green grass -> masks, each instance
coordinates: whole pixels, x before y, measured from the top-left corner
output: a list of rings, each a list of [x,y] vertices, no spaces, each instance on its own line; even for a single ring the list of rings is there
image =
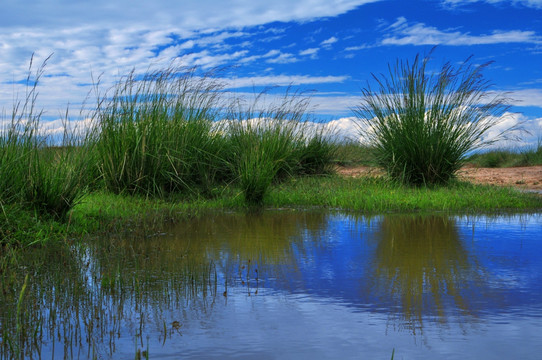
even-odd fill
[[[437,74],[428,75],[427,67],[431,54],[422,59],[418,54],[413,62],[399,60],[393,65],[389,65],[389,76],[373,76],[376,83],[376,90],[369,85],[363,91],[363,97],[360,104],[354,111],[359,120],[361,132],[370,142],[375,151],[377,162],[395,180],[414,185],[431,184],[444,184],[451,180],[463,164],[466,154],[484,144],[483,137],[499,121],[501,115],[506,109],[506,98],[500,95],[488,97],[488,91],[491,84],[483,78],[482,71],[488,64],[476,66],[471,65],[468,60],[456,68],[447,62]]]
[[[466,159],[466,162],[481,167],[497,168],[506,167],[533,166],[539,165],[538,166],[542,165],[542,143],[539,143],[537,146],[529,149],[520,150],[506,149],[495,150],[473,154]]]
[[[296,175],[310,175],[327,173],[331,171],[331,163],[335,147],[332,143],[326,140],[322,133],[308,135],[307,123],[309,99],[297,93],[292,94],[287,91],[282,98],[272,104],[264,104],[266,93],[260,93],[249,106],[239,103],[230,108],[227,118],[226,136],[227,142],[230,147],[226,152],[234,179],[242,189],[246,203],[253,205],[262,204],[265,195],[272,184]]]
[[[92,143],[87,141],[85,134],[78,133],[78,129],[68,129],[68,110],[64,119],[64,134],[60,142],[60,147],[52,147],[50,138],[40,133],[41,111],[37,110],[38,82],[44,71],[45,62],[33,73],[31,60],[27,82],[27,91],[23,100],[15,100],[10,119],[4,119],[5,127],[0,130],[0,204],[18,204],[44,214],[48,214],[58,218],[63,218],[67,213],[81,198],[85,192],[88,180],[88,171],[92,167],[91,154]]]
[[[220,85],[209,77],[196,77],[193,70],[180,67],[171,67],[163,70],[150,71],[142,75],[132,72],[118,82],[111,96],[98,99],[96,142],[97,164],[105,189],[114,193],[142,194],[152,196],[164,196],[172,192],[192,192],[201,190],[206,191],[224,167],[220,160],[220,152],[223,147],[223,138],[213,130],[213,122],[216,118],[220,101],[219,96]]]
[[[29,71],[26,97],[14,105],[11,118],[0,134],[0,245],[6,251],[27,246],[72,240],[97,231],[129,231],[140,226],[159,228],[166,222],[212,210],[232,209],[244,210],[255,205],[267,207],[314,206],[373,212],[402,211],[483,211],[511,209],[517,211],[541,209],[540,197],[520,193],[510,189],[475,186],[450,180],[447,175],[424,174],[420,177],[395,161],[396,147],[384,157],[379,148],[350,143],[336,144],[330,141],[310,123],[309,98],[299,93],[288,90],[274,102],[268,102],[263,91],[249,106],[237,98],[227,103],[220,93],[221,85],[214,80],[212,74],[197,77],[194,69],[174,67],[138,74],[132,72],[118,82],[110,94],[98,96],[96,110],[92,115],[96,127],[82,134],[69,127],[68,110],[65,116],[65,133],[59,144],[39,133],[42,112],[36,110],[38,82],[46,63],[35,72]],[[407,119],[412,126],[432,127],[441,117],[446,131],[468,125],[455,118],[456,107],[445,108],[449,99],[471,101],[485,83],[477,84],[479,68],[468,67],[461,81],[474,81],[474,93],[457,99],[436,89],[428,98],[436,103],[430,123],[415,123],[427,108],[419,103],[410,104],[411,98],[401,99],[382,110],[383,127],[394,114],[392,106],[407,100]],[[461,161],[444,157],[436,160],[430,150],[441,143],[443,132],[436,124],[436,135],[429,130],[429,138],[415,138],[413,134],[399,135],[393,142],[422,152],[411,157],[409,161],[419,160],[420,166],[436,171],[439,166],[455,168]],[[397,181],[378,179],[346,179],[331,175],[333,165],[375,164],[382,164]],[[462,73],[445,66],[437,82],[430,82],[419,72],[410,73],[406,63],[404,70],[413,84],[421,81],[421,89],[412,88],[410,96],[419,100],[425,96],[424,86],[444,86]],[[397,178],[408,183],[431,183],[434,175],[449,184],[445,187],[405,187]],[[451,137],[451,145],[466,149],[462,135],[459,139]],[[537,158],[541,146],[524,157]],[[484,131],[472,130],[464,136],[480,135]],[[425,69],[425,60],[422,65],[414,63],[413,70]],[[382,83],[382,102],[389,95]],[[423,150],[413,145],[411,140],[419,140]],[[458,121],[447,124],[451,117]]]
[[[518,212],[542,210],[542,196],[524,193],[514,189],[479,185],[455,181],[446,186],[426,187],[410,187],[381,178],[348,178],[334,176],[298,177],[271,186],[261,206],[272,208],[283,207],[322,208],[339,209],[372,213],[395,212],[478,212],[513,211]],[[139,231],[158,231],[168,223],[195,216],[201,216],[210,211],[245,211],[250,208],[245,201],[242,188],[235,186],[226,186],[217,190],[217,196],[211,198],[199,196],[182,197],[176,196],[165,199],[150,198],[115,194],[104,192],[96,192],[88,195],[70,212],[68,220],[62,221],[13,205],[6,207],[0,217],[0,235],[4,250],[35,245],[46,245],[52,242],[71,242],[87,234]]]
[[[359,166],[377,166],[377,161],[375,155],[375,149],[357,142],[349,141],[336,144],[335,155],[332,162],[337,165],[346,167]]]
[[[291,206],[321,207],[377,213],[386,212],[404,212],[421,211],[426,212],[439,211],[456,212],[454,211],[471,212],[504,211],[510,210],[519,211],[529,209],[540,209],[542,205],[542,196],[522,193],[513,189],[479,185],[455,181],[446,186],[424,187],[411,187],[379,178],[348,178],[336,176],[327,177],[294,179],[289,183],[276,189],[271,194],[269,203],[276,207]]]

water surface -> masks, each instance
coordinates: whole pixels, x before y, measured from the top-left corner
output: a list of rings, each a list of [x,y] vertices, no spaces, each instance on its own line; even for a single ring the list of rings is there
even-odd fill
[[[284,210],[250,214],[216,214],[183,222],[161,233],[138,232],[124,236],[103,237],[70,249],[45,249],[14,265],[15,271],[3,271],[0,297],[1,357],[24,356],[38,358],[175,358],[233,358],[290,359],[315,358],[389,359],[395,348],[395,359],[500,359],[507,358],[538,359],[542,349],[542,214],[489,216],[399,215],[368,217],[338,213]]]

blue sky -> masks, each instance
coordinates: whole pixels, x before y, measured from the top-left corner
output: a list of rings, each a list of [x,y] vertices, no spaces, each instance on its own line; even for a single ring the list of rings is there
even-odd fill
[[[236,66],[222,75],[230,91],[247,92],[261,86],[293,84],[307,90],[315,90],[312,102],[318,115],[352,133],[350,109],[359,102],[361,89],[373,73],[385,72],[388,64],[398,58],[410,59],[418,53],[426,53],[434,46],[432,70],[448,61],[455,65],[472,55],[474,64],[494,62],[483,74],[495,84],[494,91],[506,91],[515,101],[511,114],[503,124],[503,128],[522,121],[531,134],[524,139],[530,143],[542,136],[542,0],[319,0],[229,1],[215,0],[155,1],[97,0],[90,2],[67,0],[39,0],[28,2],[17,0],[2,0],[0,7],[0,108],[10,112],[14,95],[25,91],[18,83],[25,79],[31,54],[35,53],[38,63],[53,52],[40,87],[39,106],[45,108],[48,116],[55,117],[69,103],[75,109],[87,95],[93,76],[101,75],[104,89],[133,68],[145,70],[150,66],[158,67],[176,59],[189,66],[196,65],[205,70],[218,66]]]

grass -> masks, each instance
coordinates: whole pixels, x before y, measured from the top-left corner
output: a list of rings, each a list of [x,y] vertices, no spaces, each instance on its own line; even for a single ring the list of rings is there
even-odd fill
[[[191,192],[208,188],[222,168],[219,157],[222,146],[222,138],[213,131],[213,122],[216,118],[220,85],[208,76],[196,77],[193,70],[180,67],[171,67],[163,70],[149,71],[142,75],[132,72],[118,82],[111,96],[98,99],[96,143],[97,164],[105,189],[114,193],[142,194],[150,196],[163,196],[173,192]]]
[[[534,209],[539,209],[542,204],[542,197],[530,194],[525,194],[513,189],[479,185],[455,181],[446,186],[424,187],[412,187],[381,178],[348,178],[336,176],[328,177],[294,179],[288,184],[277,188],[268,201],[274,207],[291,206],[314,206],[374,213],[391,212],[410,212],[415,211],[430,212],[435,211],[458,212],[485,212]]]
[[[357,142],[349,141],[336,144],[335,156],[332,162],[337,165],[345,167],[362,166],[377,166],[378,164],[375,155],[375,149],[371,147]]]
[[[297,177],[271,186],[261,206],[274,208],[281,207],[314,207],[360,211],[367,213],[398,212],[470,212],[539,211],[542,207],[542,196],[520,192],[514,189],[479,185],[455,181],[447,186],[427,187],[411,187],[381,178],[347,178],[333,175],[316,177]],[[209,198],[198,196],[163,199],[123,195],[106,192],[94,192],[88,195],[72,210],[68,221],[60,221],[52,217],[41,215],[14,205],[4,206],[4,215],[0,217],[0,225],[3,250],[7,253],[8,249],[62,242],[70,243],[79,237],[91,234],[140,231],[158,231],[164,224],[195,216],[202,216],[209,211],[237,210],[242,211],[249,209],[240,187],[222,187],[220,196]]]
[[[231,146],[230,151],[229,163],[234,178],[242,189],[246,203],[253,205],[262,204],[265,195],[272,184],[295,175],[310,175],[327,173],[331,171],[330,165],[334,150],[334,146],[324,138],[322,133],[308,135],[307,123],[309,99],[297,93],[291,94],[287,91],[281,99],[268,105],[262,105],[266,93],[260,93],[251,105],[237,104],[231,109],[227,117],[227,143]]]
[[[476,166],[482,167],[495,168],[508,167],[531,166],[542,165],[542,141],[537,146],[529,149],[518,150],[510,149],[502,149],[473,154],[466,159],[466,162],[470,163]]]
[[[36,109],[38,91],[37,86],[47,60],[33,73],[31,61],[27,80],[27,91],[23,100],[15,100],[10,120],[4,119],[4,127],[0,133],[0,204],[20,204],[41,213],[48,214],[58,218],[63,218],[72,207],[80,200],[84,193],[89,169],[93,166],[89,156],[91,143],[75,129],[67,130],[68,119],[66,114],[65,123],[65,131],[60,144],[60,148],[51,147],[51,139],[40,134],[40,124],[42,113]]]
[[[372,212],[395,211],[472,211],[541,209],[540,198],[511,190],[469,185],[453,181],[450,175],[423,174],[419,176],[395,160],[395,150],[383,155],[380,148],[350,143],[338,144],[332,142],[310,122],[309,97],[289,90],[269,103],[263,91],[248,105],[241,100],[227,101],[212,74],[196,75],[196,70],[172,66],[162,70],[127,74],[104,96],[98,96],[96,109],[91,118],[97,126],[84,133],[69,128],[68,110],[64,118],[64,135],[59,142],[40,133],[41,112],[36,110],[38,82],[46,63],[33,72],[31,63],[24,99],[15,103],[11,117],[0,135],[0,245],[5,250],[53,242],[70,242],[72,238],[98,231],[120,231],[143,226],[160,227],[164,222],[198,214],[208,210],[227,209],[243,210],[253,206],[320,206]],[[405,111],[413,126],[429,126],[443,117],[443,126],[448,130],[467,125],[456,118],[456,106],[445,107],[448,100],[466,100],[468,105],[475,95],[442,94],[438,88],[428,96],[436,104],[426,117],[432,120],[428,123],[415,123],[427,108],[414,102]],[[384,165],[395,181],[379,179],[346,179],[331,175],[335,165],[375,164]],[[419,72],[408,73],[408,64],[401,68],[420,89],[407,87],[412,97],[424,99],[426,86],[445,87],[463,72],[445,66],[436,82],[429,81]],[[433,153],[420,152],[420,166],[437,172],[436,161],[447,169],[454,168],[463,160],[446,158],[436,159]],[[368,107],[390,103],[388,108],[371,108],[386,114],[381,125],[385,128],[387,119],[394,116],[391,105],[409,100],[392,98],[382,83],[381,103],[367,103]],[[443,133],[436,124],[428,139],[417,139],[429,149],[445,145],[440,142]],[[468,67],[459,83],[474,81],[474,88],[480,90],[485,83],[478,83],[479,68]],[[411,143],[408,133],[407,138],[396,137],[395,143],[404,142],[411,152],[424,150]],[[411,187],[401,184],[412,183],[449,183],[446,187]],[[425,69],[426,59],[420,64],[418,58],[412,68],[418,71]],[[460,149],[465,149],[462,134],[458,140]],[[473,129],[464,136],[484,133]],[[450,125],[445,122],[451,117],[458,121]]]
[[[423,58],[418,55],[413,62],[399,60],[393,65],[389,65],[389,73],[388,77],[373,75],[376,85],[376,91],[369,85],[364,89],[361,103],[354,111],[358,118],[361,132],[369,139],[371,147],[374,147],[377,162],[393,179],[412,185],[435,184],[446,184],[462,166],[466,154],[495,139],[483,141],[483,137],[499,120],[506,108],[506,98],[500,95],[491,98],[487,96],[491,84],[483,78],[482,71],[488,64],[473,66],[467,60],[456,69],[449,63],[445,64],[436,75],[427,75],[427,65],[430,59],[431,53]]]

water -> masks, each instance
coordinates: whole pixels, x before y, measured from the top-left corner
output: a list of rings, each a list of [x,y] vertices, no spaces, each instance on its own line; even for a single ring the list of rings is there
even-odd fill
[[[395,348],[395,359],[540,359],[542,347],[542,214],[490,216],[394,215],[367,217],[337,213],[284,210],[250,214],[216,214],[178,224],[163,233],[146,233],[142,231],[128,235],[94,239],[78,247],[36,250],[3,272],[0,299],[0,357],[67,358],[159,358],[360,359],[390,359]],[[21,295],[24,279],[28,273],[27,288]]]

